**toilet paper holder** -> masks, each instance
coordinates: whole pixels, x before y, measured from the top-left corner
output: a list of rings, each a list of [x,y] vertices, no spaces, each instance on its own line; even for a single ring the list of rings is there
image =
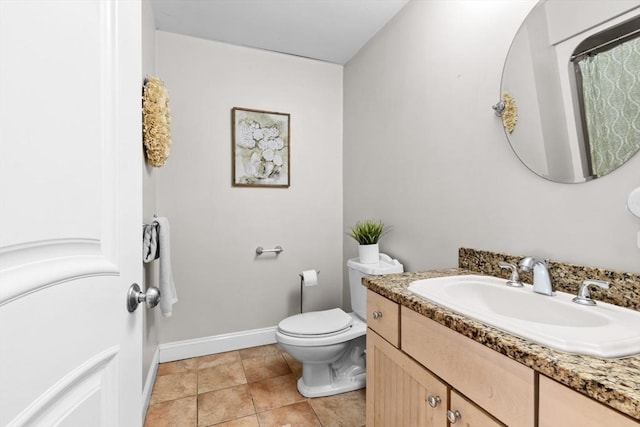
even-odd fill
[[[299,274],[300,278],[300,313],[303,313],[303,297],[304,281],[304,277],[302,273]],[[316,270],[316,274],[319,275],[321,271],[317,270]]]

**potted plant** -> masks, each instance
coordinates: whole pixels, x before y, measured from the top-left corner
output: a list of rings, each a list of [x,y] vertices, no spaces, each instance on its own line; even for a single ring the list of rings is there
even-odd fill
[[[359,243],[359,261],[362,263],[375,263],[379,262],[379,247],[378,242],[381,237],[389,231],[382,221],[366,220],[365,221],[357,222],[355,226],[353,226],[348,234]]]

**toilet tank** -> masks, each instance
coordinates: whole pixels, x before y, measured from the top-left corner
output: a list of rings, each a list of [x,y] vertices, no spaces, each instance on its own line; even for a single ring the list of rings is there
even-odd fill
[[[366,288],[362,284],[362,278],[369,275],[379,275],[404,272],[403,265],[396,260],[381,252],[378,263],[372,263],[368,264],[360,263],[358,258],[348,259],[347,264],[349,275],[349,283],[352,309],[361,319],[366,320]]]

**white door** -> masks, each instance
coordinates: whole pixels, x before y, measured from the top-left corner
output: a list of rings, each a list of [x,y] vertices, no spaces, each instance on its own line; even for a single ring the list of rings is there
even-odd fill
[[[125,309],[128,285],[141,280],[141,144],[140,140],[141,20],[139,0],[0,0],[0,426],[136,427],[142,424],[141,323],[142,308],[131,314]]]

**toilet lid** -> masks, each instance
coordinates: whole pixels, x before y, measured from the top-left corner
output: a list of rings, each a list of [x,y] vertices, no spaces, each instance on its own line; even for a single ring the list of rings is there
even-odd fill
[[[283,332],[287,334],[302,335],[323,335],[338,332],[347,328],[352,324],[352,317],[339,308],[335,309],[303,313],[286,318],[279,323],[278,328]]]

